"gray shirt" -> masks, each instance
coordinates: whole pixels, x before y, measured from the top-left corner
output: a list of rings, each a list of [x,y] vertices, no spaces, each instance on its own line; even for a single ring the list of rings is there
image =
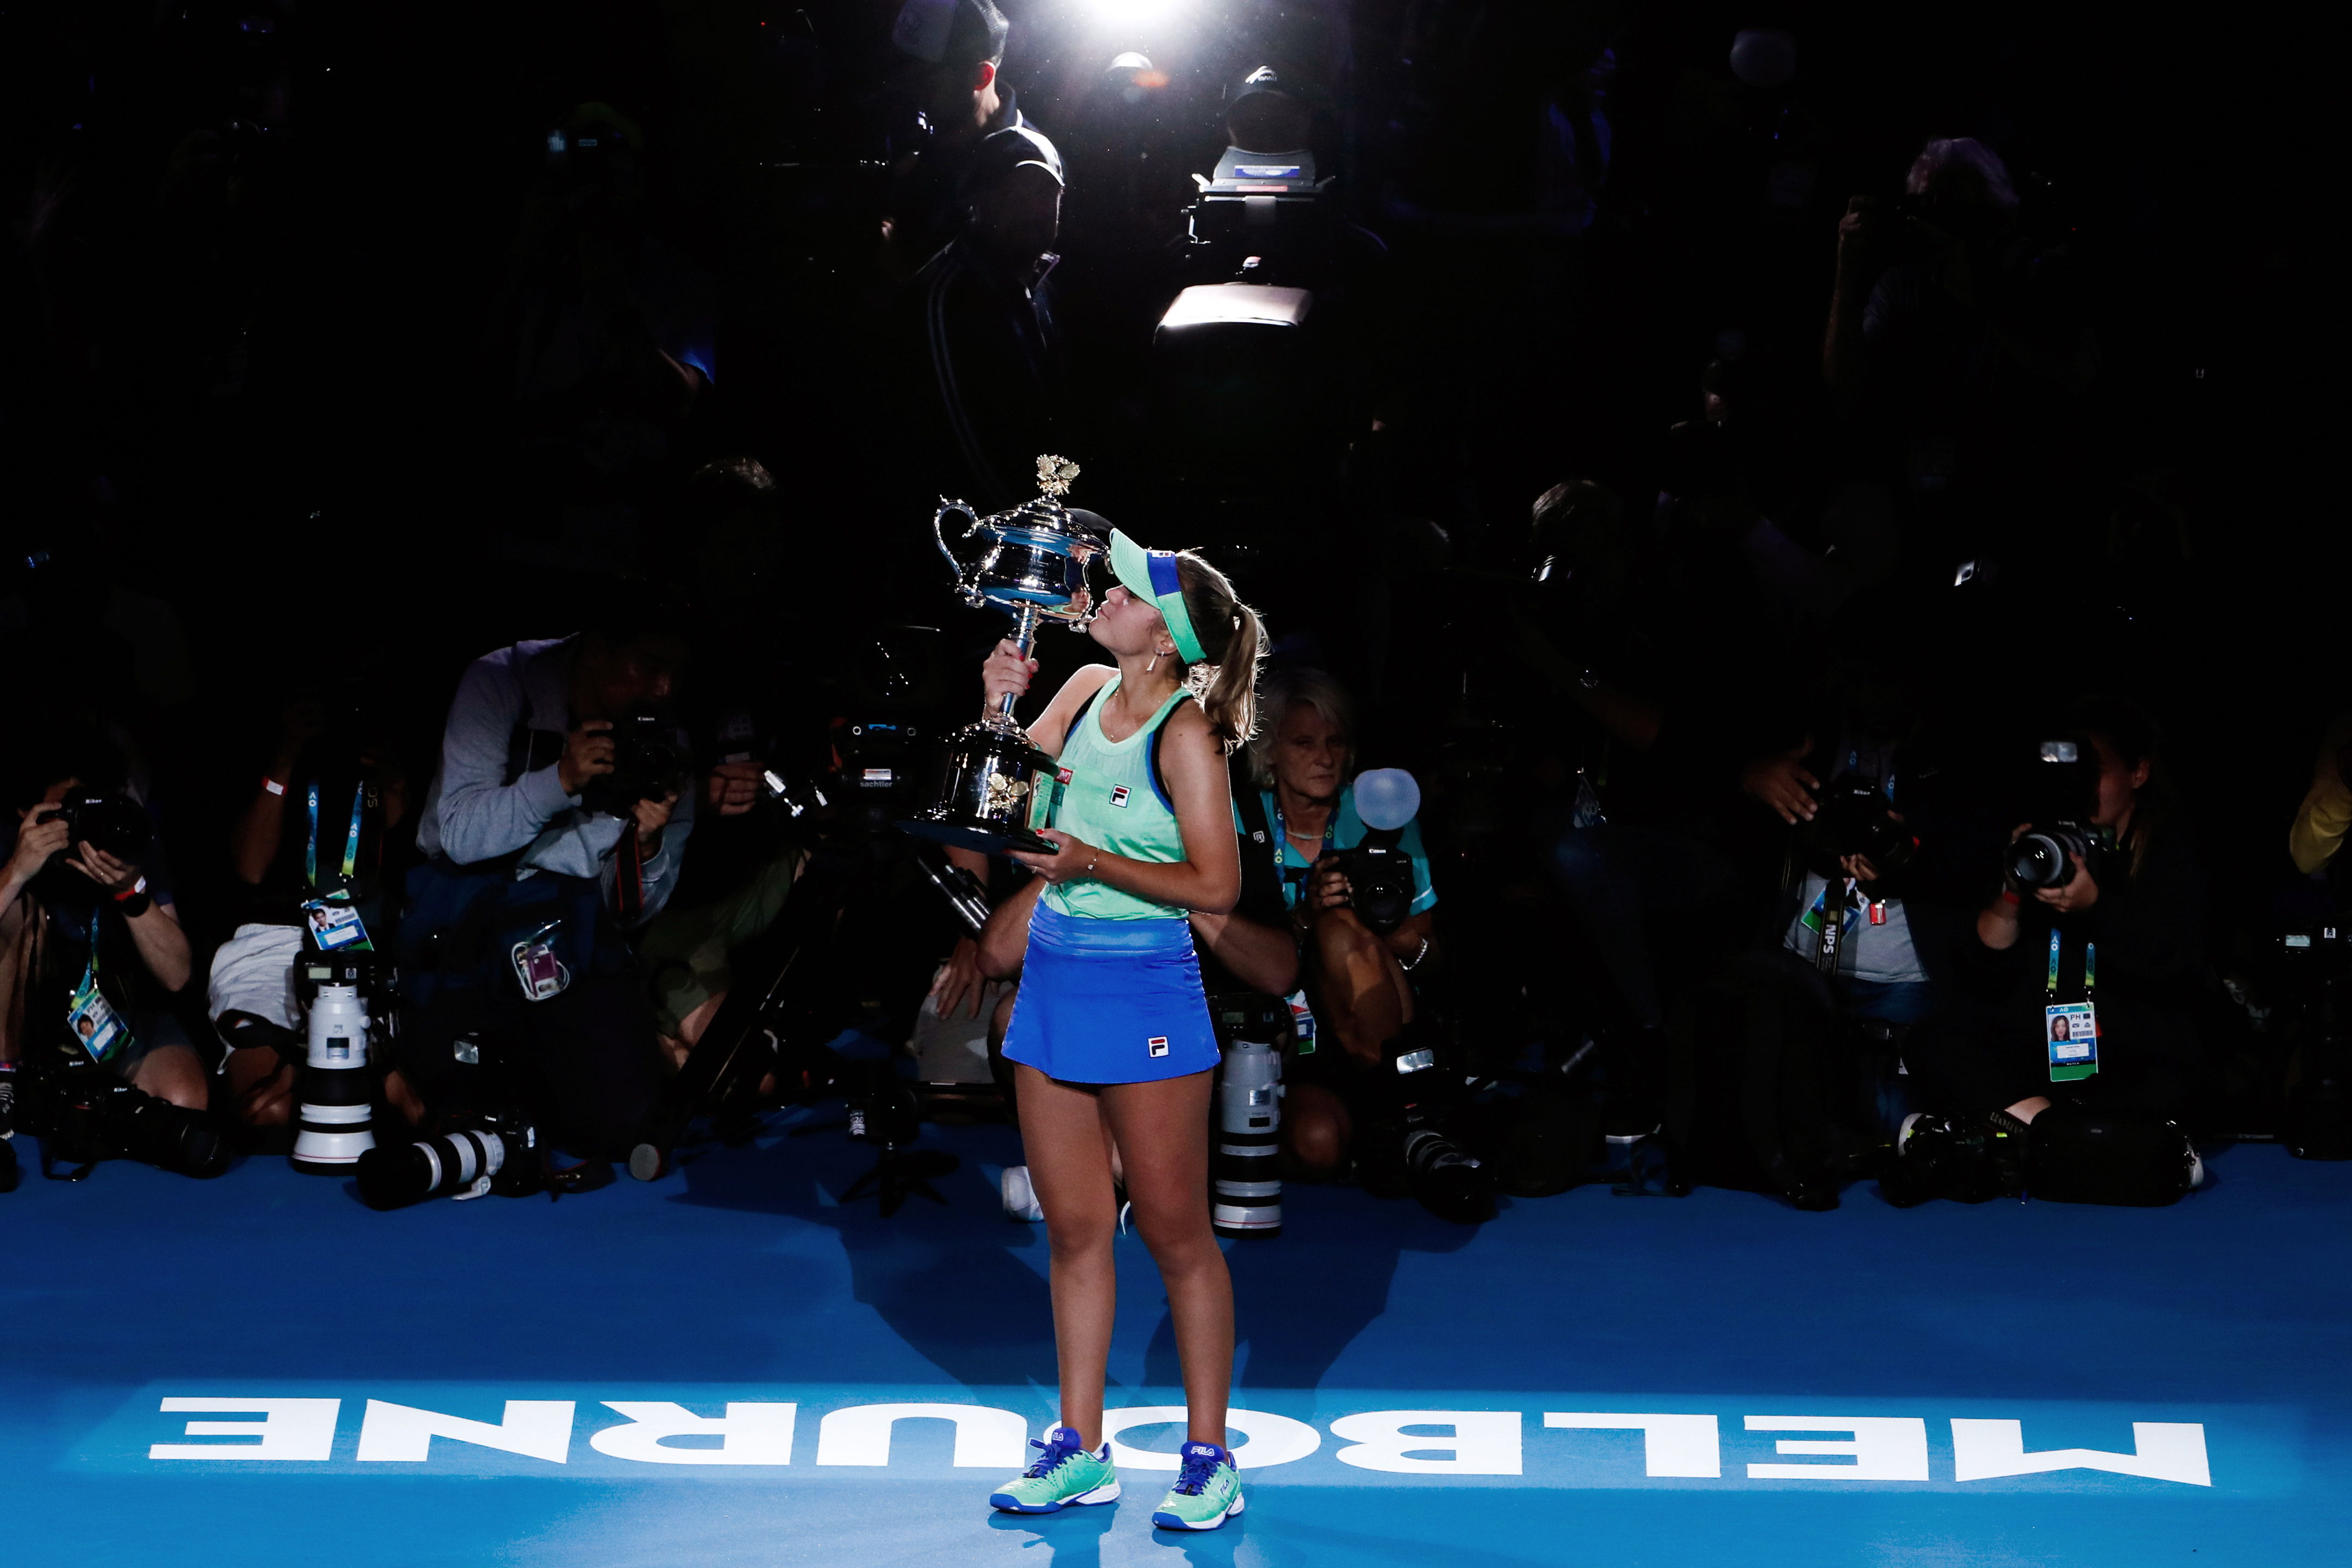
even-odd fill
[[[607,814],[583,809],[580,795],[565,793],[559,778],[561,742],[548,743],[572,727],[567,694],[576,639],[520,643],[475,660],[461,680],[446,722],[441,759],[425,801],[417,833],[420,849],[459,864],[472,864],[519,852],[518,879],[542,871],[600,881],[610,902],[622,833],[631,826]],[[643,862],[643,919],[651,919],[665,904],[675,886],[693,818],[694,790],[682,790],[656,852]],[[537,732],[538,743],[514,749],[519,732]],[[509,764],[519,759],[525,769],[508,784]]]
[[[1840,970],[1855,979],[1887,984],[1916,983],[1928,977],[1916,955],[1901,899],[1879,901],[1880,923],[1871,924],[1866,917],[1870,907],[1843,909]],[[1831,885],[1822,875],[1808,873],[1803,887],[1800,913],[1786,933],[1783,945],[1790,952],[1809,962],[1817,961],[1821,946],[1820,922],[1826,916],[1822,905]]]

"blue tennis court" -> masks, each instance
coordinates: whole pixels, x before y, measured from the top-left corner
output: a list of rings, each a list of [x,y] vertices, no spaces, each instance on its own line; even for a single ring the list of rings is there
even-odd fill
[[[1025,1520],[991,1514],[983,1498],[1053,1413],[1044,1235],[1000,1218],[992,1179],[1017,1147],[1006,1128],[927,1131],[963,1157],[940,1207],[917,1199],[892,1219],[837,1199],[872,1155],[831,1134],[711,1152],[664,1181],[570,1198],[440,1203],[386,1216],[364,1211],[342,1185],[255,1159],[208,1186],[119,1162],[77,1187],[29,1178],[0,1208],[12,1246],[5,1290],[15,1347],[0,1375],[0,1471],[10,1563],[32,1565],[603,1564],[2295,1564],[2341,1562],[2352,1510],[2347,1172],[2255,1145],[2218,1152],[2211,1187],[2170,1211],[2005,1204],[1893,1211],[1861,1186],[1826,1216],[1712,1188],[1683,1200],[1614,1198],[1602,1187],[1514,1204],[1475,1232],[1349,1188],[1291,1188],[1285,1236],[1233,1247],[1244,1343],[1234,1404],[1250,1509],[1217,1534],[1155,1537],[1147,1515],[1178,1438],[1175,1362],[1155,1276],[1139,1242],[1121,1241],[1124,1294],[1111,1367],[1129,1497],[1119,1506]]]

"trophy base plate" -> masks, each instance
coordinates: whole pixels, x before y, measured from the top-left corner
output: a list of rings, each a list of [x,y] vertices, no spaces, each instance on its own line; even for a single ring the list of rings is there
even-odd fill
[[[932,841],[987,853],[1002,853],[1013,851],[1038,853],[1057,853],[1055,844],[1024,828],[945,820],[910,819],[898,821],[895,825],[908,833]]]

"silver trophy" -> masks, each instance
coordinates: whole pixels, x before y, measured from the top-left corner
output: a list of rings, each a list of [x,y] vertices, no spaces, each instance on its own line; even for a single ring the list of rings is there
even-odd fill
[[[935,540],[956,578],[958,596],[972,607],[992,606],[1015,618],[1012,640],[1025,658],[1041,622],[1051,620],[1079,629],[1091,619],[1095,606],[1087,580],[1087,563],[1108,547],[1078,524],[1059,500],[1079,472],[1076,464],[1049,455],[1037,460],[1040,497],[1007,512],[981,517],[965,503],[944,501],[933,518]],[[1054,846],[1034,830],[1045,825],[1056,767],[1012,717],[1016,699],[1008,693],[995,711],[949,737],[934,805],[898,826],[922,838],[982,852],[1051,852]],[[945,539],[941,523],[953,514],[970,520],[961,538],[980,542],[979,553],[968,562],[960,559]]]

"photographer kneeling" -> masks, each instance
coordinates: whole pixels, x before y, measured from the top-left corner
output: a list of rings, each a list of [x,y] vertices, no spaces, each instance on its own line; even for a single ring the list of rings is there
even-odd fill
[[[1411,888],[1356,888],[1349,876],[1350,856],[1368,838],[1351,784],[1344,784],[1353,760],[1353,715],[1347,695],[1328,675],[1304,671],[1277,674],[1267,683],[1264,706],[1271,720],[1249,747],[1257,789],[1236,795],[1235,810],[1245,861],[1263,858],[1276,871],[1299,947],[1301,977],[1316,1019],[1316,1040],[1301,1040],[1288,1069],[1283,1121],[1286,1148],[1295,1174],[1311,1179],[1345,1171],[1359,1122],[1393,1113],[1385,1050],[1415,1020],[1416,1004],[1411,975],[1432,958],[1434,893],[1417,821],[1404,822],[1394,848],[1411,868]],[[1366,908],[1368,897],[1396,907]]]
[[[1728,971],[1745,1016],[1739,1103],[1744,1136],[1768,1183],[1798,1209],[1834,1209],[1842,1182],[1874,1159],[1901,1107],[1897,1070],[1909,1035],[1934,1009],[1931,952],[1943,960],[1967,899],[1952,893],[1955,834],[1919,831],[1918,782],[1939,770],[1918,756],[1919,706],[1908,681],[1881,669],[1853,668],[1842,674],[1838,700],[1821,706],[1801,743],[1768,752],[1745,771],[1759,798],[1793,829],[1785,847],[1781,893],[1767,923],[1769,947],[1745,955]]]
[[[0,877],[0,1070],[12,1091],[19,1070],[51,1092],[22,1084],[26,1110],[37,1099],[44,1131],[86,1159],[118,1151],[197,1175],[217,1171],[217,1143],[197,1119],[207,1108],[208,1088],[201,1058],[173,1009],[193,976],[191,949],[173,904],[168,877],[145,806],[126,792],[127,768],[115,743],[93,731],[56,745],[39,745],[16,773],[14,841]],[[91,1072],[130,1089],[97,1095],[74,1084]],[[179,1110],[156,1116],[157,1101]]]
[[[208,987],[210,1013],[229,1052],[221,1068],[232,1097],[228,1113],[247,1129],[285,1127],[293,1118],[297,1079],[308,1045],[293,972],[311,931],[310,948],[368,949],[392,936],[383,881],[385,838],[406,817],[406,779],[382,724],[352,688],[296,699],[283,715],[279,739],[230,836],[230,860],[244,895],[235,935],[214,952]]]
[[[2157,731],[2146,716],[2120,702],[2085,704],[2074,727],[2082,740],[2043,743],[2044,779],[2068,787],[2037,793],[2079,797],[2015,829],[2001,888],[1979,914],[1960,977],[1977,1004],[1946,1027],[1922,1032],[1906,1053],[1925,1103],[1946,1113],[1911,1117],[1885,1190],[1894,1202],[2023,1191],[2031,1163],[2034,1190],[2052,1197],[2077,1183],[2078,1129],[2096,1118],[2120,1119],[2094,1142],[2150,1155],[2146,1194],[2113,1201],[2167,1202],[2187,1188],[2170,1183],[2191,1167],[2185,1134],[2156,1131],[2185,1107],[2200,1048],[2192,1013],[2212,977],[2203,938],[2204,889],[2192,848],[2157,774]],[[2129,1186],[2137,1178],[2118,1166],[2113,1174]]]
[[[666,716],[687,646],[658,610],[626,601],[597,626],[562,641],[521,643],[476,660],[463,677],[446,725],[442,758],[418,821],[419,853],[399,943],[404,991],[413,1006],[385,1090],[412,1123],[517,1111],[534,1118],[553,1141],[592,1159],[624,1156],[651,1107],[665,1076],[631,936],[661,909],[675,885],[694,809],[677,727]]]

